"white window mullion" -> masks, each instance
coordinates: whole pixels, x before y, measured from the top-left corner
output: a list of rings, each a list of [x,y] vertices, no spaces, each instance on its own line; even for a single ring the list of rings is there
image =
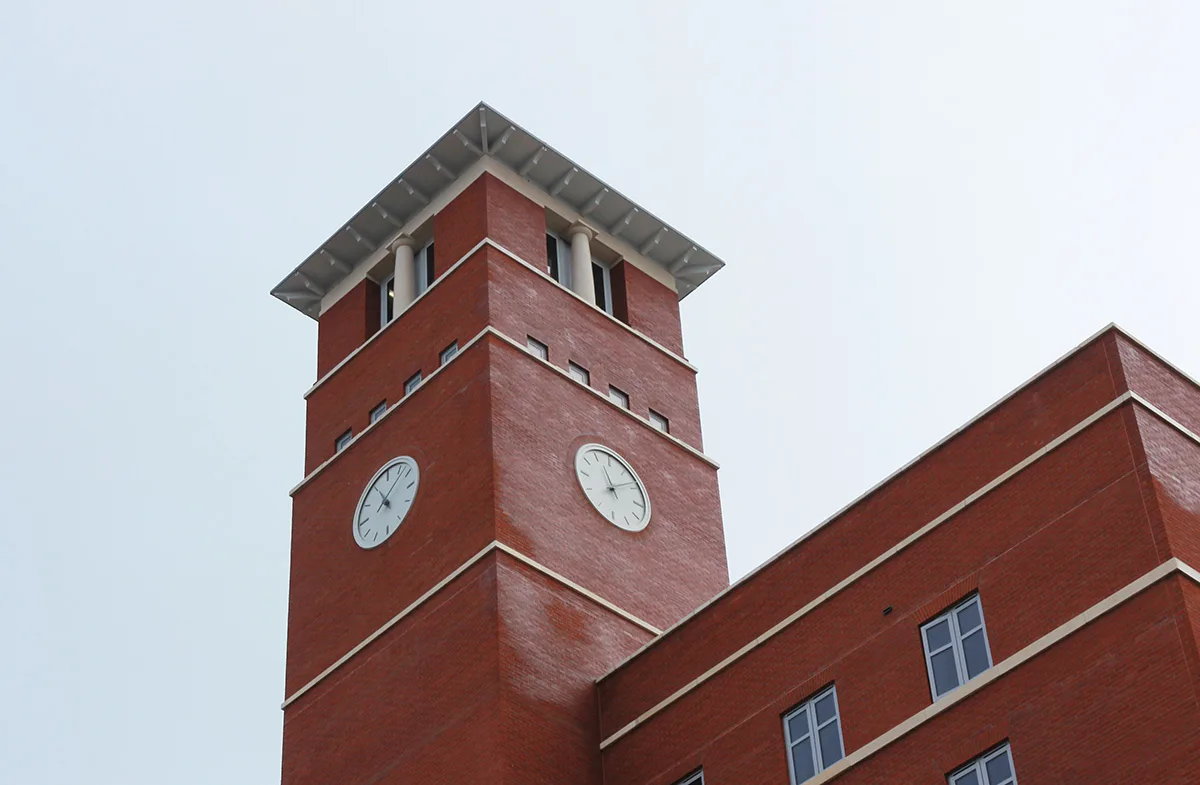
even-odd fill
[[[962,636],[958,621],[957,612],[962,606],[961,603],[950,610],[949,617],[951,625],[951,642],[954,652],[954,659],[958,676],[958,681],[959,687],[967,681],[967,671],[965,659],[965,655],[962,645]]]

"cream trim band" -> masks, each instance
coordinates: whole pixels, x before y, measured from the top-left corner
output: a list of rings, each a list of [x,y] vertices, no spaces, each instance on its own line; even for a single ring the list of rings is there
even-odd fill
[[[889,549],[740,648],[652,707],[603,741],[600,746],[603,750],[655,716],[686,695],[829,600],[921,538],[989,493],[1120,406],[1131,401],[1137,403],[1194,442],[1200,445],[1200,437],[1186,428],[1137,394],[1127,391],[1110,402],[940,515],[911,534]],[[600,678],[599,682],[656,643],[664,639],[661,635],[649,642],[640,650]],[[666,632],[676,628],[677,624]]]
[[[1155,358],[1167,368],[1199,388],[1200,381],[1194,379],[1156,353],[1143,342],[1115,323],[1109,324],[1057,359],[967,421],[859,495],[802,535],[778,551],[669,627],[661,637],[657,638],[610,670],[610,675],[640,655],[643,651],[668,639],[673,631],[716,604],[726,595],[752,580],[761,572],[802,542],[893,481],[922,460],[963,432],[980,422],[989,414],[1013,398],[1019,393],[1073,357],[1081,350],[1111,331],[1115,331]],[[1170,419],[1138,397],[1137,399],[1165,419]]]
[[[502,552],[545,576],[619,616],[653,635],[661,634],[660,630],[587,589],[499,541],[493,541],[441,580],[302,687],[284,700],[280,708],[284,710],[377,639],[412,613],[428,600],[492,552],[497,551]]]
[[[1085,626],[1169,576],[1178,573],[1200,585],[1200,572],[1176,558],[1172,558],[1027,646],[893,728],[854,751],[837,763],[806,782],[806,785],[821,785],[843,774],[849,769],[987,686]]]
[[[399,314],[372,335],[315,382],[302,396],[306,399],[339,371],[350,361],[391,327],[402,320],[403,316],[411,310],[415,304],[428,295],[434,288],[465,263],[483,247],[489,246],[516,262],[535,272],[560,289],[596,311],[627,332],[635,336],[673,360],[694,372],[699,370],[684,358],[634,328],[583,299],[577,294],[554,279],[545,271],[487,237],[481,240],[438,277]]]
[[[415,395],[443,370],[464,355],[468,349],[476,344],[486,336],[491,335],[519,350],[521,354],[553,370],[572,383],[578,385],[608,405],[652,431],[661,438],[665,439],[716,469],[720,466],[715,460],[673,435],[658,429],[648,420],[617,404],[601,392],[573,378],[563,369],[530,353],[526,348],[513,339],[489,325],[467,341],[453,357],[422,380],[418,388],[389,406],[382,415],[361,432],[354,435],[341,451],[336,452],[316,467],[289,491],[289,496],[293,496],[342,455],[361,438],[371,431],[408,400],[411,395]]]

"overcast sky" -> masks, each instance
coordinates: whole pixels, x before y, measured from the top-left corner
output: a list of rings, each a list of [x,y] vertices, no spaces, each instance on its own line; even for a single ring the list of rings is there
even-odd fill
[[[728,266],[683,303],[686,354],[699,368],[706,451],[719,461],[731,575],[739,577],[1110,321],[1117,321],[1184,369],[1200,375],[1197,252],[1200,247],[1200,7],[1194,1],[818,2],[309,2],[13,2],[0,25],[0,263],[7,288],[0,411],[0,783],[142,785],[278,783],[291,486],[302,477],[303,392],[315,378],[315,324],[267,295],[270,288],[471,107],[483,99],[725,259]]]

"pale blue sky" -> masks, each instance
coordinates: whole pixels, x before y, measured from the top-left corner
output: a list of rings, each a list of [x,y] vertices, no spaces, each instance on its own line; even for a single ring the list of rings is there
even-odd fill
[[[290,488],[301,476],[303,390],[314,380],[314,324],[269,296],[267,290],[475,103],[483,99],[724,258],[730,265],[684,303],[686,353],[699,367],[707,451],[719,461],[731,570],[738,577],[1113,319],[1193,374],[1200,373],[1197,308],[1200,190],[1200,6],[1186,0],[1035,2],[636,2],[286,3],[16,2],[7,5],[0,35],[0,223],[6,296],[0,431],[0,621],[0,782],[11,784],[180,785],[278,782]]]

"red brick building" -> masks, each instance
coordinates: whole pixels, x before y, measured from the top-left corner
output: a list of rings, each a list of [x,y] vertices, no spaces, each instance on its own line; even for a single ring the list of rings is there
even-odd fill
[[[294,489],[283,761],[283,783],[502,783],[640,785],[779,783],[1200,783],[1200,386],[1116,327],[1104,330],[730,588],[714,460],[703,452],[694,368],[684,356],[677,302],[723,265],[719,259],[487,106],[480,104],[278,285],[272,293],[319,321],[317,381],[307,393],[305,477]]]

